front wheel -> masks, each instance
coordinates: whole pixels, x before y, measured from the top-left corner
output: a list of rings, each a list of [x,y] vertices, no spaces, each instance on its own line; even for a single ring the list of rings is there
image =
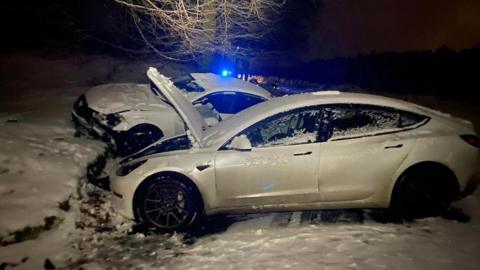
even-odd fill
[[[185,181],[179,180],[168,176],[149,179],[139,187],[134,199],[134,206],[136,217],[147,226],[166,231],[172,231],[183,230],[192,225],[202,217],[203,210],[202,201],[198,192],[193,186]]]

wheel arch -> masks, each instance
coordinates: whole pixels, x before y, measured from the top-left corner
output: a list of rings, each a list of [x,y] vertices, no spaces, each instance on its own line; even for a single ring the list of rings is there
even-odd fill
[[[113,128],[114,131],[119,132],[127,132],[139,126],[154,127],[162,131],[163,135],[168,135],[169,129],[173,129],[169,126],[168,121],[170,117],[163,117],[160,119],[152,118],[147,115],[137,114],[139,112],[132,111],[120,114],[125,118],[121,123]],[[168,112],[162,112],[159,114],[166,114],[169,116]],[[143,112],[144,114],[151,112]]]
[[[164,134],[161,128],[156,125],[152,123],[146,122],[142,123],[139,123],[133,126],[126,131],[129,132],[134,129],[143,130],[149,130],[147,129],[153,130],[156,132],[160,133],[160,136],[163,137],[164,135]]]
[[[390,189],[389,198],[389,204],[392,204],[392,199],[396,190],[400,185],[405,176],[409,173],[413,173],[417,171],[439,171],[444,172],[446,176],[444,182],[446,180],[449,186],[454,190],[456,199],[460,193],[460,186],[457,177],[455,173],[451,168],[444,164],[440,162],[436,161],[422,161],[410,165],[400,173],[393,183]]]
[[[201,203],[201,208],[205,213],[205,206],[204,197],[202,193],[194,181],[184,174],[183,173],[171,170],[163,171],[154,173],[145,178],[141,183],[137,185],[133,194],[132,202],[132,206],[134,218],[138,220],[138,214],[135,208],[136,201],[138,200],[138,196],[140,189],[150,181],[162,181],[156,178],[165,177],[171,177],[184,183],[192,187],[198,195]]]

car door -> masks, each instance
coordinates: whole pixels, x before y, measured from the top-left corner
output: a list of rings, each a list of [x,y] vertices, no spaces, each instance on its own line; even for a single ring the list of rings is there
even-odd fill
[[[319,171],[319,190],[322,201],[343,201],[362,200],[387,189],[390,184],[391,178],[408,154],[415,141],[414,137],[409,136],[407,131],[427,118],[405,112],[383,107],[364,105],[333,105],[325,108],[326,120],[325,126],[329,129],[323,131],[327,133],[328,140],[322,144]]]
[[[217,197],[223,207],[254,206],[277,206],[282,204],[308,202],[314,201],[318,196],[318,181],[319,150],[320,146],[318,139],[319,121],[319,107],[309,107],[278,114],[259,122],[241,132],[238,136],[245,135],[250,141],[252,145],[251,151],[240,151],[228,149],[228,144],[217,152],[215,161]]]

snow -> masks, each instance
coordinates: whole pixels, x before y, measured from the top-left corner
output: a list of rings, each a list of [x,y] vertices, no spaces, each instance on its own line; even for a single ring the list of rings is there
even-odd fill
[[[477,198],[471,196],[456,204],[465,212],[473,215],[470,224],[439,218],[428,218],[409,223],[398,224],[392,223],[382,224],[372,219],[374,210],[334,210],[261,214],[220,216],[209,218],[208,223],[209,229],[197,235],[175,234],[164,234],[137,232],[128,234],[124,231],[126,224],[113,222],[104,226],[111,227],[120,226],[123,230],[94,233],[88,230],[83,231],[85,236],[79,244],[81,261],[74,261],[68,266],[81,267],[85,269],[126,268],[157,269],[404,269],[478,269],[480,259],[477,253],[480,247],[480,205]],[[98,208],[95,215],[104,216],[109,210],[108,200],[109,194],[104,194],[102,205]],[[112,220],[117,219],[112,214]]]
[[[437,220],[423,220],[410,227],[405,225],[383,225],[370,221],[358,224],[325,224],[295,225],[285,228],[267,226],[270,216],[266,216],[266,220],[256,219],[237,223],[222,234],[222,238],[204,237],[191,248],[185,250],[186,255],[172,259],[164,268],[169,269],[180,269],[179,264],[185,269],[285,269],[289,268],[298,269],[385,269],[450,269],[454,268],[469,269],[477,269],[480,260],[471,251],[478,250],[480,237],[465,237],[465,233],[471,233],[479,230],[463,224],[453,224],[449,221]],[[453,238],[460,247],[454,250],[450,248]]]
[[[326,95],[338,95],[342,92],[338,91],[316,91],[318,92],[313,92],[310,94],[319,96]]]
[[[98,153],[103,151],[103,147],[98,143],[72,137],[73,129],[47,123],[37,122],[35,124],[25,123],[23,118],[22,123],[12,123],[0,127],[0,140],[4,143],[0,144],[0,166],[1,170],[0,179],[0,214],[2,218],[0,222],[0,237],[4,237],[18,230],[28,226],[32,227],[42,225],[45,217],[52,216],[61,217],[65,211],[59,208],[59,204],[68,200],[76,190],[79,177],[83,176],[88,162],[96,157]]]
[[[117,83],[115,84],[105,84],[96,86],[89,89],[86,93],[86,97],[89,107],[102,114],[107,114],[130,110],[139,110],[143,107],[154,105],[163,108],[169,107],[164,104],[159,102],[152,93],[149,84]]]
[[[47,258],[56,262],[62,259],[69,236],[74,227],[75,209],[75,202],[77,198],[80,179],[85,176],[85,171],[88,164],[104,151],[104,145],[97,141],[74,137],[74,130],[68,118],[68,112],[77,93],[74,90],[70,99],[55,92],[47,94],[41,99],[27,97],[20,100],[14,100],[23,106],[17,106],[18,113],[2,113],[0,117],[0,184],[0,239],[2,243],[0,247],[0,263],[21,264],[20,269],[39,269]],[[23,258],[28,258],[25,263],[19,263]]]

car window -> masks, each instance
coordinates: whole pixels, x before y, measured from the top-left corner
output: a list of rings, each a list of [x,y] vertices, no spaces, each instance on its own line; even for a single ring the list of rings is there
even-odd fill
[[[205,90],[200,85],[196,83],[194,78],[190,75],[186,75],[184,76],[178,77],[172,80],[173,84],[178,88],[184,90],[188,92],[204,92]]]
[[[196,104],[200,104],[198,103],[205,105],[210,104],[214,107],[217,112],[224,114],[235,114],[235,107],[237,95],[235,92],[219,92],[217,93],[213,93],[205,96],[199,100],[194,103]]]
[[[361,135],[382,130],[400,128],[400,114],[398,111],[374,106],[358,105],[336,105],[338,106],[327,107],[325,110],[328,115],[331,138],[349,136]]]
[[[245,93],[241,93],[237,92],[236,97],[235,105],[234,109],[234,113],[237,113],[245,109],[262,102],[266,100],[265,99],[258,96],[253,95]]]
[[[253,147],[265,147],[277,145],[289,145],[310,143],[314,143],[318,141],[318,137],[319,123],[318,119],[319,115],[319,110],[317,107],[300,109],[275,115],[253,125],[237,135],[246,135]]]
[[[336,105],[325,108],[329,125],[330,138],[346,137],[351,136],[357,136],[382,131],[392,130],[411,126],[427,118],[413,113],[412,113],[384,107],[369,105]]]
[[[427,118],[428,117],[424,116],[409,112],[400,112],[400,127],[403,127],[401,128],[412,126],[417,124],[426,120]]]

